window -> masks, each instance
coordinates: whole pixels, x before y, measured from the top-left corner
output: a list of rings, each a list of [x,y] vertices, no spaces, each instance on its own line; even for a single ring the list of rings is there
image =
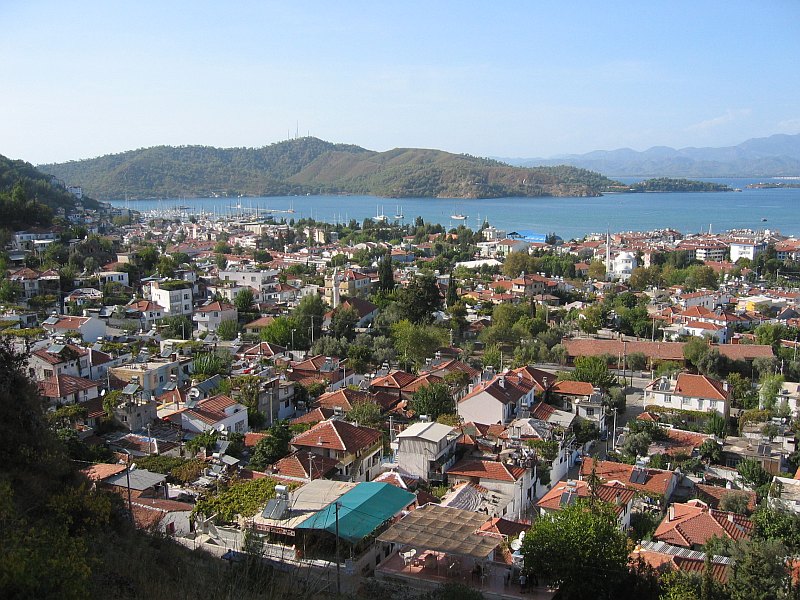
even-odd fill
[[[594,408],[587,408],[586,411],[586,415],[589,416],[594,416]]]
[[[671,403],[671,395],[665,395],[664,398],[664,402],[667,403]]]

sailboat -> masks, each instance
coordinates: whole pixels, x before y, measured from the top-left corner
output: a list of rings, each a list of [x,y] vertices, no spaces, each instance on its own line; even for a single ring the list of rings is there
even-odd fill
[[[402,220],[404,217],[404,216],[398,205],[396,214],[394,215],[394,219],[398,220]]]
[[[376,215],[375,220],[379,222],[383,222],[387,221],[387,217],[385,214],[381,213],[378,212],[378,208],[376,205]]]
[[[459,212],[455,212],[455,205],[454,208],[454,212],[450,217],[451,219],[459,221],[464,221],[469,217]]]

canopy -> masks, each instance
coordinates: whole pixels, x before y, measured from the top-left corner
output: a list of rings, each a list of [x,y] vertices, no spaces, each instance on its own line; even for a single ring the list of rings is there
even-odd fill
[[[355,544],[370,534],[382,524],[396,515],[415,501],[415,495],[390,484],[371,482],[363,482],[341,496],[338,500],[338,521],[339,537]],[[333,502],[311,516],[294,529],[324,530],[332,534],[336,533],[336,507],[337,502]]]
[[[478,530],[490,518],[471,511],[428,504],[410,513],[378,537],[379,541],[392,543],[479,559],[486,559],[503,540],[501,536]]]

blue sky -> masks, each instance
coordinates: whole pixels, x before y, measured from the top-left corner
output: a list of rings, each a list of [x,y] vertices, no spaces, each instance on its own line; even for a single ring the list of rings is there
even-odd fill
[[[6,0],[0,3],[0,115],[0,154],[37,163],[84,158],[155,145],[263,146],[299,133],[382,151],[396,147],[428,147],[483,156],[532,157],[585,152],[597,149],[734,145],[751,137],[800,132],[800,1],[647,1],[411,2],[164,2],[82,2]]]

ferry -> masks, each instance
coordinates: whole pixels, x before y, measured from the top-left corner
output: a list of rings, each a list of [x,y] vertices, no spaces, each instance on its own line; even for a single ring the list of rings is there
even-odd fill
[[[449,217],[454,220],[458,220],[462,221],[467,219],[468,217],[465,215],[458,213],[460,214],[454,214]]]

